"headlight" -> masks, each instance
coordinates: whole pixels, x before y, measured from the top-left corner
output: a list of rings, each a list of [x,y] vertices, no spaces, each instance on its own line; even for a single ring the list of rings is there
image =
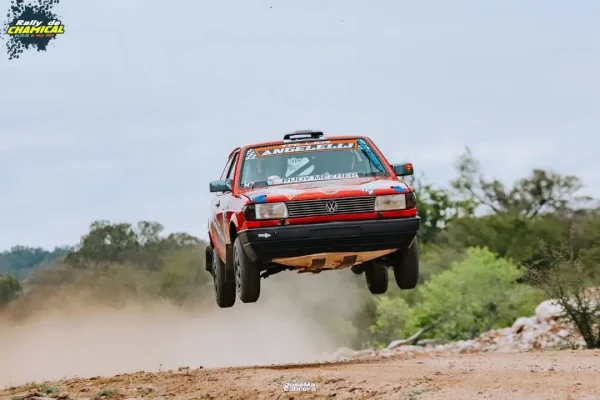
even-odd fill
[[[414,208],[416,199],[414,193],[406,193],[408,194],[387,195],[377,196],[375,203],[375,211],[380,211],[401,210],[409,208]]]
[[[255,220],[278,219],[287,218],[288,216],[287,208],[285,204],[281,202],[279,203],[272,203],[254,204],[248,205],[245,209],[245,218],[248,220]]]

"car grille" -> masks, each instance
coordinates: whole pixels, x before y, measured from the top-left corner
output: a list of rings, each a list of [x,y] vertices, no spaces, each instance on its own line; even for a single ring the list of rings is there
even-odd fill
[[[342,214],[375,212],[375,196],[364,196],[362,197],[340,198],[335,199],[315,200],[291,201],[286,203],[289,218]],[[335,210],[330,208],[335,202]]]

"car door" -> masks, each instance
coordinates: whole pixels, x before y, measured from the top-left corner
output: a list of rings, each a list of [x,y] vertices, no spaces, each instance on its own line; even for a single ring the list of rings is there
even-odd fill
[[[213,194],[210,205],[211,218],[209,224],[209,232],[214,246],[220,255],[224,255],[223,236],[221,218],[221,205],[224,192],[218,192]],[[236,156],[231,156],[227,161],[220,177],[221,180],[226,179],[228,175],[235,157]]]
[[[232,192],[228,191],[229,192],[217,192],[215,198],[214,206],[215,224],[216,235],[218,240],[218,249],[219,253],[224,259],[229,229],[228,228],[230,212],[229,206],[232,198]],[[232,186],[239,155],[239,152],[235,152],[228,162],[224,171],[224,175],[220,178],[231,180]]]

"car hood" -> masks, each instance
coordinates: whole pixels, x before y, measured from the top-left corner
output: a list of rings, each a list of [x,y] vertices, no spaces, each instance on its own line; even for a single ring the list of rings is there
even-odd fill
[[[376,178],[358,178],[334,180],[276,185],[268,187],[259,188],[241,193],[255,203],[288,201],[291,200],[312,200],[332,198],[365,196],[391,194],[404,193],[412,191],[409,185],[402,181],[395,179],[374,177]]]

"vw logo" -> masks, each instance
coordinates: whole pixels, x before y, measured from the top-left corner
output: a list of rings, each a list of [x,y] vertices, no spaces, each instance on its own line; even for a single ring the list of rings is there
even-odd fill
[[[326,210],[331,213],[337,211],[338,206],[336,202],[334,201],[330,201],[326,203]]]

